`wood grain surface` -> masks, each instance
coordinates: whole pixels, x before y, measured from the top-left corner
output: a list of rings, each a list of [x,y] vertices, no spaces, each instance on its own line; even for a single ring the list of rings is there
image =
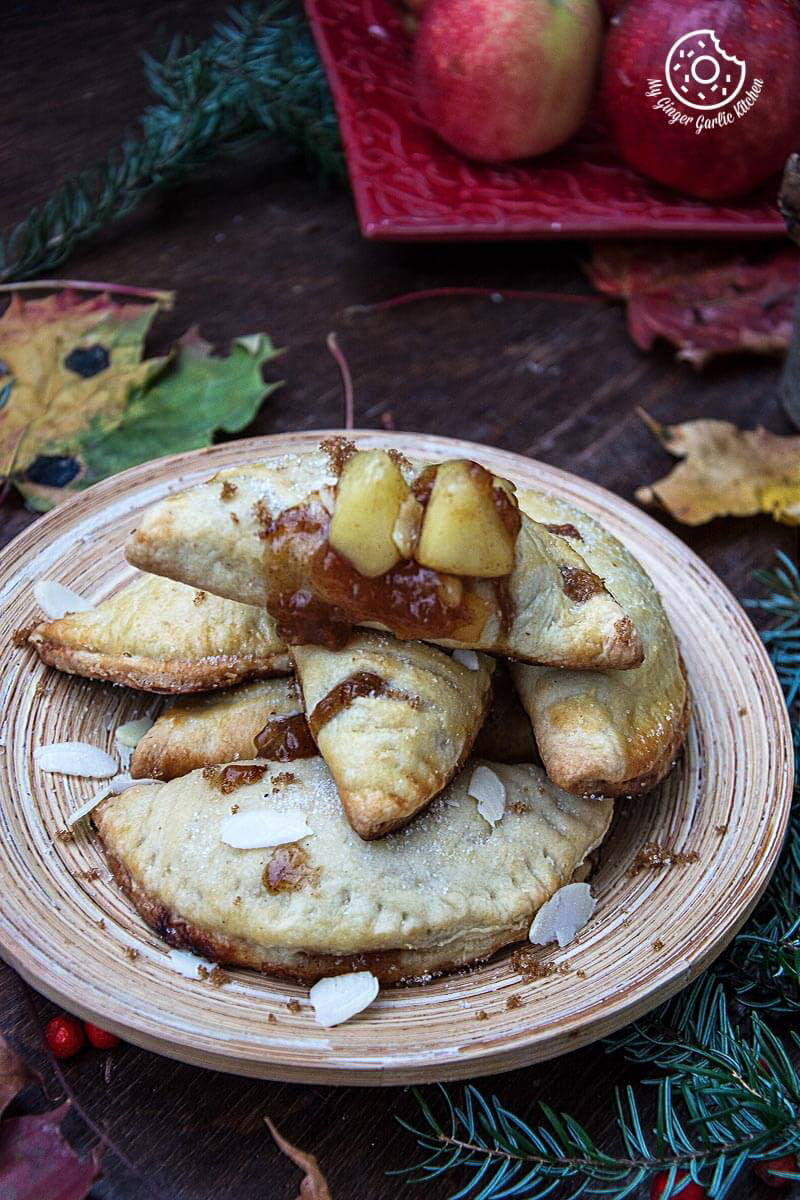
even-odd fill
[[[70,276],[178,288],[180,300],[153,333],[154,353],[195,321],[219,347],[237,334],[265,327],[289,350],[279,366],[288,385],[271,400],[248,433],[272,433],[337,425],[343,416],[339,378],[323,340],[335,328],[354,371],[358,425],[378,428],[391,417],[398,427],[473,439],[528,454],[593,480],[630,500],[637,485],[663,475],[670,462],[634,414],[638,404],[666,423],[706,414],[789,433],[777,400],[777,367],[744,357],[697,375],[662,346],[644,356],[629,343],[621,308],[601,302],[584,306],[449,299],[347,318],[347,308],[418,288],[465,284],[589,293],[581,268],[591,249],[586,245],[398,247],[362,243],[346,191],[323,195],[314,183],[297,176],[293,160],[266,146],[245,164],[211,170],[198,184],[151,202],[117,231],[69,262]],[[288,1137],[318,1154],[337,1200],[366,1197],[387,1200],[419,1194],[442,1200],[456,1189],[447,1179],[415,1189],[402,1177],[387,1175],[418,1158],[412,1139],[394,1118],[414,1119],[416,1105],[405,1089],[348,1089],[268,1083],[201,1071],[126,1045],[110,1057],[93,1051],[56,1068],[42,1050],[41,1029],[55,1007],[23,986],[12,970],[0,966],[2,1031],[26,1050],[44,1073],[47,1093],[25,1092],[14,1111],[36,1111],[69,1092],[96,1131],[73,1113],[65,1129],[81,1149],[105,1140],[105,1180],[94,1191],[107,1200],[295,1200],[300,1173],[276,1151],[261,1122],[267,1112]],[[137,51],[162,49],[178,29],[203,36],[225,6],[203,0],[143,0],[127,5],[91,0],[75,5],[16,0],[3,11],[4,72],[0,73],[4,183],[0,198],[0,222],[5,229],[48,195],[53,183],[104,154],[129,130],[147,98]],[[575,1113],[603,1141],[613,1121],[613,1087],[638,1077],[622,1060],[595,1047],[483,1082],[510,1107],[528,1115],[540,1099]],[[752,570],[771,565],[776,547],[796,555],[797,532],[764,519],[716,522],[693,531],[666,523],[741,597],[757,592]],[[14,498],[0,512],[0,540],[7,541],[33,519]],[[735,1200],[766,1200],[772,1193],[746,1172],[731,1194]]]

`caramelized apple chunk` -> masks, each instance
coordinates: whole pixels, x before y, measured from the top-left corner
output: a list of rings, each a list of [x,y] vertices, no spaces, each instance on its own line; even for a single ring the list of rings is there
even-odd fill
[[[400,561],[401,555],[394,541],[393,534],[401,507],[409,491],[398,466],[384,450],[372,450],[355,453],[344,467],[337,486],[335,506],[329,532],[329,545],[349,561],[359,574],[371,578],[385,574]]]
[[[513,512],[517,515],[515,498],[506,488],[502,489],[503,505],[498,505],[494,478],[484,468],[473,462],[458,460],[443,463],[438,468],[425,512],[415,555],[418,562],[424,566],[453,575],[486,578],[494,578],[508,575],[514,566],[517,525],[504,518],[506,507],[513,503]]]

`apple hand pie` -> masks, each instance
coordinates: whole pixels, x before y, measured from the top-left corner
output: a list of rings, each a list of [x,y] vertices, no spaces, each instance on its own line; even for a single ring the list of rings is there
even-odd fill
[[[226,964],[250,967],[310,983],[321,976],[367,969],[387,983],[462,967],[526,936],[534,913],[573,873],[605,836],[612,814],[612,801],[586,801],[558,789],[538,767],[482,764],[498,778],[506,799],[504,815],[491,827],[468,792],[474,768],[470,764],[411,826],[378,841],[365,842],[347,825],[332,777],[321,758],[299,760],[287,770],[279,764],[251,763],[195,772],[169,783],[134,787],[101,803],[92,813],[115,878],[145,919],[168,943]],[[225,770],[238,772],[239,787],[225,786]],[[294,841],[281,843],[292,825]],[[256,848],[233,848],[243,841]]]
[[[35,626],[28,639],[44,662],[63,671],[156,693],[185,693],[221,687],[250,679],[289,673],[291,669],[285,645],[278,638],[272,618],[262,609],[236,603],[150,574],[137,579],[93,610],[75,613]]]
[[[684,741],[688,725],[690,706],[684,670],[675,638],[654,585],[637,560],[618,541],[585,513],[550,495],[526,490],[520,496],[520,506],[532,519],[546,524],[577,546],[592,570],[602,576],[632,619],[642,639],[645,656],[642,666],[627,672],[557,671],[513,663],[510,670],[532,724],[540,754],[550,779],[570,792],[611,796],[641,794],[653,788],[668,773]]]
[[[424,643],[399,640],[386,633],[358,631],[342,651],[308,645],[291,648],[303,694],[309,727],[334,778],[347,818],[355,831],[365,839],[379,838],[405,824],[445,786],[467,758],[490,701],[492,660],[472,651],[455,652],[458,657]]]
[[[178,700],[162,713],[137,745],[131,760],[130,772],[133,777],[166,780],[182,776],[197,768],[259,756],[276,761],[287,762],[319,753],[306,724],[301,696],[295,680],[283,678],[258,681],[204,695]]]
[[[433,467],[411,462],[395,451],[358,451],[340,438],[318,450],[221,472],[207,482],[168,497],[147,510],[125,549],[130,562],[142,568],[246,604],[267,606],[285,642],[343,648],[355,624],[387,629],[401,638],[483,650],[546,665],[588,669],[628,669],[642,662],[642,645],[633,623],[574,547],[519,511],[513,486],[471,461],[448,461]]]

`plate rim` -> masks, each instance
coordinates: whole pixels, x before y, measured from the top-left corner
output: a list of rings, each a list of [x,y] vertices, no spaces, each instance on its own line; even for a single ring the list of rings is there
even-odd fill
[[[673,962],[655,985],[633,1000],[620,1003],[610,1019],[600,1014],[575,1028],[578,1016],[562,1021],[556,1034],[546,1028],[505,1036],[501,1049],[488,1040],[468,1046],[454,1063],[449,1055],[432,1062],[428,1051],[425,1064],[383,1068],[373,1063],[338,1065],[321,1059],[312,1073],[318,1082],[366,1086],[464,1078],[516,1068],[590,1043],[630,1023],[683,988],[721,954],[750,915],[767,886],[779,857],[788,822],[793,788],[793,746],[790,723],[780,685],[766,649],[741,604],[713,571],[677,536],[640,509],[608,489],[565,470],[502,448],[439,435],[401,431],[323,429],[263,435],[169,456],[132,467],[77,494],[21,531],[0,553],[0,579],[11,569],[6,585],[13,579],[13,562],[20,548],[28,541],[41,542],[33,558],[47,546],[50,525],[79,510],[156,468],[160,476],[185,469],[201,470],[207,460],[210,472],[215,468],[215,457],[229,454],[234,446],[242,461],[279,456],[335,435],[419,452],[419,441],[444,455],[473,448],[477,458],[483,450],[534,471],[538,467],[575,488],[576,483],[657,532],[659,540],[671,543],[715,589],[721,589],[749,632],[749,648],[756,654],[776,701],[780,739],[776,746],[776,781],[781,787],[772,802],[781,804],[781,817],[771,838],[772,848],[758,872],[759,886],[718,937],[694,959]],[[115,1012],[78,1003],[49,980],[23,946],[10,945],[5,929],[0,921],[0,954],[31,986],[86,1019],[95,1020],[132,1043],[182,1061],[232,1073],[293,1082],[309,1082],[308,1067],[282,1064],[280,1057],[236,1058],[192,1046],[187,1033],[182,1040],[177,1030],[157,1034],[117,1019]],[[545,1046],[555,1035],[558,1044],[549,1054]]]

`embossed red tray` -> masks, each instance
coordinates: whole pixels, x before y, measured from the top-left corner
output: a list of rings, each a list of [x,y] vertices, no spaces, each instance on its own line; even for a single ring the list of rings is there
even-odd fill
[[[468,161],[446,147],[426,125],[413,104],[409,67],[410,41],[388,0],[306,0],[306,7],[336,103],[360,225],[365,238],[421,240],[622,236],[776,236],[786,231],[775,204],[775,185],[739,204],[716,206],[693,200],[652,184],[621,162],[598,120],[560,151],[529,163],[499,168]]]

